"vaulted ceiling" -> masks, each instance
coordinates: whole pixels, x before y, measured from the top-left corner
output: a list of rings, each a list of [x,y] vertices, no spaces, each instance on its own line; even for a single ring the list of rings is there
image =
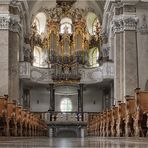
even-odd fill
[[[105,0],[76,0],[76,3],[75,1],[74,7],[79,8],[89,8],[94,9],[95,12],[100,18],[102,21],[103,15]],[[41,7],[46,8],[51,8],[56,6],[56,0],[27,0],[29,8],[29,15],[31,20],[32,16],[34,16]]]

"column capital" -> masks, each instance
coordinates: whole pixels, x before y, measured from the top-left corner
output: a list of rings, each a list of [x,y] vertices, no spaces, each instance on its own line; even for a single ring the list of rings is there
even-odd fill
[[[18,15],[3,14],[0,14],[0,30],[9,30],[13,32],[18,32],[18,34],[21,30],[21,28],[20,19]]]
[[[0,14],[0,30],[8,30],[9,28],[10,16],[7,14]]]
[[[121,17],[117,16],[114,16],[112,23],[112,28],[114,33],[120,33],[121,31],[121,26],[122,28],[121,23]]]
[[[137,29],[138,17],[134,15],[123,15],[122,18],[123,26],[123,30],[136,30]]]
[[[20,18],[18,15],[11,15],[10,17],[9,26],[9,30],[13,32],[20,33],[21,29]]]
[[[122,15],[118,16],[115,16],[113,19],[112,24],[113,24],[112,26],[114,33],[118,33],[124,31],[130,31],[135,30],[137,29],[138,17],[135,15]]]

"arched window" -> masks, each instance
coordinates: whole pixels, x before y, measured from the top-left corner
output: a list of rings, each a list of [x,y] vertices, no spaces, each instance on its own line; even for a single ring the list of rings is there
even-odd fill
[[[46,37],[46,17],[45,13],[41,12],[39,13],[35,16],[33,21],[32,24],[32,28],[35,33],[35,36],[33,40],[34,44],[33,49],[34,47],[34,54],[33,52],[34,57],[33,66],[41,67],[46,68],[48,67],[48,62],[47,64],[48,58],[48,49],[46,47],[47,43],[45,42],[47,42]],[[40,43],[44,43],[44,46],[40,46],[43,45]]]
[[[45,49],[41,49],[40,47],[36,46],[34,48],[34,57],[33,66],[47,68],[48,67],[47,60],[48,62],[48,57],[47,50]]]
[[[95,36],[96,32],[96,28],[100,28],[100,23],[98,19],[99,18],[96,18],[93,23],[92,31]]]
[[[60,23],[61,24],[60,29],[60,33],[63,34],[66,32],[66,33],[71,34],[72,32],[72,20],[70,18],[66,17],[62,19]]]
[[[60,108],[62,112],[71,112],[72,110],[72,103],[70,99],[68,98],[63,98],[60,104]]]
[[[99,65],[99,63],[97,61],[99,57],[99,51],[97,47],[93,47],[95,48],[90,49],[89,56],[89,65],[92,67],[98,67]]]
[[[46,15],[43,13],[41,12],[37,14],[34,19],[32,24],[35,24],[37,29],[37,32],[40,34],[44,32],[46,27]]]
[[[92,54],[92,66],[95,67],[99,66],[98,62],[97,61],[99,57],[99,53],[98,48],[94,48],[94,50]]]
[[[92,12],[88,12],[87,16],[86,17],[86,22],[88,31],[90,35],[95,35],[96,30],[96,26],[97,24],[99,28],[100,26],[100,22],[97,15],[96,14]]]
[[[34,57],[33,66],[41,67],[40,66],[40,57],[41,53],[40,52],[40,48],[36,46],[34,48]]]

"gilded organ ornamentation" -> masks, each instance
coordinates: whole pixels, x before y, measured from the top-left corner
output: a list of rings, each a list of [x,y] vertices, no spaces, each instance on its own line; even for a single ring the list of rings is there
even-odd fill
[[[39,53],[40,52],[45,53],[48,55],[45,60],[49,68],[53,68],[54,69],[53,76],[53,81],[59,81],[63,82],[64,81],[79,82],[81,77],[79,71],[79,67],[83,66],[88,64],[89,56],[88,56],[90,48],[96,47],[98,52],[100,48],[100,27],[97,22],[94,27],[95,27],[94,35],[92,35],[88,33],[88,29],[86,23],[85,14],[86,16],[86,10],[77,8],[75,9],[69,6],[65,5],[67,3],[63,1],[62,5],[58,2],[56,7],[49,10],[45,9],[44,10],[45,13],[47,18],[46,21],[45,31],[44,32],[38,31],[38,27],[36,22],[34,21],[31,27],[32,29],[32,34],[30,38],[30,44],[32,49],[40,49]],[[43,62],[42,60],[39,64]],[[42,57],[44,56],[46,55],[42,55]]]

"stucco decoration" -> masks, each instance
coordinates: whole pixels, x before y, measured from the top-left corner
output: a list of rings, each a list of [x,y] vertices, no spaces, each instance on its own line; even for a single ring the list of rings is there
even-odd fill
[[[114,70],[113,66],[114,66],[112,62],[105,62],[102,66],[94,68],[85,68],[81,67],[79,71],[82,77],[80,83],[87,84],[91,84],[99,82],[101,82],[105,79],[113,79],[114,75]],[[21,62],[20,65],[20,78],[23,79],[30,79],[30,81],[37,83],[46,84],[53,83],[52,78],[53,69],[40,68],[36,67],[30,66],[30,63],[26,62]]]
[[[46,83],[44,84],[48,83],[47,84],[51,82],[52,82],[51,76],[52,72],[52,70],[39,68],[35,67],[32,67],[31,70],[31,81],[39,83],[44,83],[42,84]]]

